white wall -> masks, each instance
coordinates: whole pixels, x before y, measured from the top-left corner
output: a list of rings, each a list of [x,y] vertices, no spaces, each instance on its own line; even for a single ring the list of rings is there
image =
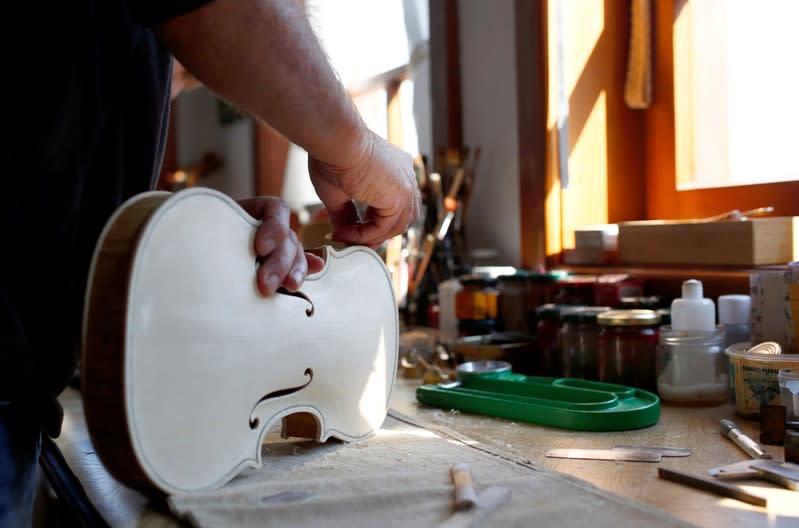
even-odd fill
[[[520,239],[519,182],[519,158],[517,140],[517,102],[514,23],[514,2],[510,0],[491,1],[481,0],[458,0],[462,89],[463,143],[471,147],[480,146],[482,151],[466,226],[469,248],[496,248],[501,261],[510,265],[519,266],[521,262]]]

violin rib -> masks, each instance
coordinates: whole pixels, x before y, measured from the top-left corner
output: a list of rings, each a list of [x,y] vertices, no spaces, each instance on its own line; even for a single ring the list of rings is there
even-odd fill
[[[176,193],[144,193],[123,204],[107,224],[96,247],[86,293],[81,364],[83,398],[89,432],[99,457],[117,479],[132,487],[169,493],[205,492],[220,487],[245,468],[262,465],[260,446],[268,429],[278,421],[294,415],[314,418],[319,442],[334,437],[350,442],[370,436],[383,422],[395,378],[399,331],[396,303],[389,275],[380,257],[368,248],[354,247],[339,251],[326,247],[324,270],[308,276],[299,295],[261,296],[255,282],[253,239],[258,223],[228,197],[210,189],[196,188]]]

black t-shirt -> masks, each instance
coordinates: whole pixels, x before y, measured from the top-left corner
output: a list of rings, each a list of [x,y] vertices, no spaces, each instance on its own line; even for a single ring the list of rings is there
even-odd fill
[[[171,56],[158,41],[152,28],[167,19],[186,12],[210,0],[83,0],[43,2],[13,0],[4,4],[0,25],[0,87],[2,110],[0,145],[0,243],[4,247],[0,259],[0,401],[10,401],[30,408],[51,434],[59,429],[60,417],[54,398],[65,386],[76,365],[88,266],[96,240],[107,218],[127,197],[151,189],[157,179],[165,142],[168,112]]]

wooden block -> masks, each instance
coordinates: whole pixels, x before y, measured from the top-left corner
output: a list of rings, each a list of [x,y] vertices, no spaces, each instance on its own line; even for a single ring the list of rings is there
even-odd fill
[[[786,407],[781,405],[772,405],[766,404],[761,406],[760,415],[760,443],[768,445],[783,445],[785,434]]]
[[[616,251],[599,248],[576,248],[570,249],[568,248],[563,250],[563,260],[564,264],[573,265],[609,265],[614,263],[617,257]]]
[[[799,246],[793,239],[799,229],[794,229],[795,217],[752,218],[744,221],[651,221],[623,222],[619,224],[619,258],[623,263],[638,264],[674,264],[742,266],[747,267],[774,264],[783,264],[794,260],[795,248]]]
[[[784,458],[785,462],[790,462],[799,464],[799,431],[793,431],[789,430],[785,432],[784,443]]]

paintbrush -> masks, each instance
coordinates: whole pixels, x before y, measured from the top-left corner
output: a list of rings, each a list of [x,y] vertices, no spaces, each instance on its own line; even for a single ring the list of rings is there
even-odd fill
[[[436,239],[432,233],[428,233],[425,238],[422,250],[423,255],[421,263],[415,273],[412,291],[416,291],[420,286],[428,265],[429,265],[435,245]]]
[[[408,247],[408,272],[411,279],[408,288],[408,294],[410,295],[414,293],[416,285],[416,277],[417,267],[424,237],[424,225],[427,212],[427,206],[422,204],[419,216],[416,221],[409,228],[407,233]]]
[[[425,191],[428,183],[428,177],[426,167],[426,163],[425,159],[423,155],[420,155],[414,158],[413,163],[414,168],[418,187],[421,191]]]
[[[473,155],[467,158],[464,164],[458,168],[449,191],[444,199],[444,206],[445,214],[439,219],[439,223],[433,232],[438,240],[443,240],[446,236],[455,214],[459,207],[460,200],[458,198],[464,183],[467,173],[474,173],[474,167],[480,155],[480,149],[478,148],[473,151]]]
[[[430,199],[435,209],[434,213],[437,221],[440,222],[444,214],[444,205],[441,176],[439,173],[435,172],[430,174],[429,180],[430,186]]]

